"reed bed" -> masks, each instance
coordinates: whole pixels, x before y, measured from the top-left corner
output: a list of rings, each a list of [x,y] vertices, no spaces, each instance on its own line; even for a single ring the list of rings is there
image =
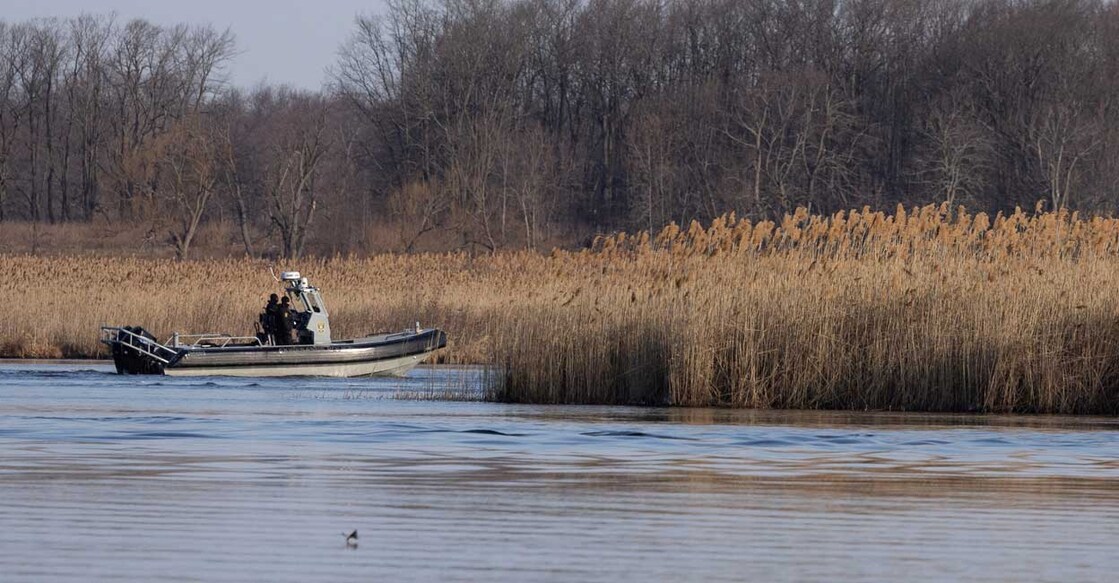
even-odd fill
[[[801,209],[778,222],[751,222],[726,215],[710,225],[670,226],[658,233],[619,234],[597,240],[593,249],[544,255],[520,251],[476,258],[461,254],[381,255],[372,257],[305,261],[277,267],[300,269],[325,290],[338,335],[404,328],[418,320],[448,329],[451,343],[441,357],[444,362],[491,364],[488,398],[516,402],[642,404],[733,407],[1117,414],[1119,399],[1119,220],[1059,211],[989,215],[931,206],[885,213],[865,209],[819,217]],[[245,334],[274,284],[261,261],[230,260],[177,263],[136,259],[0,256],[9,311],[0,323],[0,349],[6,356],[101,356],[95,329],[102,323],[141,324],[164,336],[172,330],[213,330]]]

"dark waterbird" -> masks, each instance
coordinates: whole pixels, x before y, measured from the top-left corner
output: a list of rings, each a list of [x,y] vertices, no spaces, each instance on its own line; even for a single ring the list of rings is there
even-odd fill
[[[358,543],[358,532],[356,529],[351,532],[347,534],[343,533],[345,537],[346,546],[352,548],[357,547]]]

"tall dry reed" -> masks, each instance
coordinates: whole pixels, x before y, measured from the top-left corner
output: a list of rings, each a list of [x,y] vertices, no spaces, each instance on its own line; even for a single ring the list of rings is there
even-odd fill
[[[621,234],[599,240],[591,252],[554,255],[548,289],[558,297],[517,307],[491,339],[500,370],[491,397],[514,402],[645,403],[775,408],[879,409],[935,411],[997,411],[1113,414],[1119,412],[1119,221],[1060,212],[990,216],[931,206],[886,214],[866,209],[824,217],[800,210],[777,223],[720,218],[707,228],[694,223],[684,230],[671,226],[658,233]]]
[[[568,403],[632,403],[768,407],[961,411],[965,410],[1119,414],[1119,219],[1083,218],[1065,211],[987,216],[941,206],[882,213],[866,209],[818,217],[801,210],[776,223],[721,218],[709,226],[668,227],[658,234],[612,235],[581,252],[511,253],[475,258],[462,254],[380,255],[365,259],[314,260],[276,267],[300,269],[325,291],[336,334],[347,336],[406,327],[416,320],[447,329],[450,339],[443,361],[494,364],[490,398],[513,401]],[[176,262],[134,259],[0,256],[0,289],[10,306],[0,324],[0,350],[5,356],[103,356],[95,335],[99,324],[141,324],[164,337],[174,330],[246,333],[274,285],[263,262],[244,260]]]

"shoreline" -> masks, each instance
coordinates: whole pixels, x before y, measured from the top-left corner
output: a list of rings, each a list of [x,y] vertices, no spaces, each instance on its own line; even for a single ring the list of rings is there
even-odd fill
[[[744,422],[765,424],[831,427],[838,423],[876,427],[889,426],[894,423],[911,424],[917,419],[931,427],[968,427],[976,425],[1010,428],[1038,428],[1119,431],[1119,416],[1098,414],[1013,413],[982,412],[814,409],[806,408],[768,409],[719,406],[654,405],[631,405],[625,406],[645,411],[654,416],[661,412],[666,416],[662,421],[676,423],[688,423],[739,424]],[[566,408],[611,408],[619,405],[564,403],[531,404],[479,399],[440,398],[438,391],[430,396],[421,391],[412,391],[418,398],[403,397],[403,400],[449,402],[474,402],[513,406],[530,405]],[[36,359],[0,358],[0,367],[26,365],[83,365],[94,364],[110,366],[113,362],[108,359]],[[480,370],[485,365],[430,364],[424,363],[415,368],[448,372]],[[353,381],[361,379],[333,379],[329,377],[307,377],[322,380]],[[247,380],[243,377],[218,377],[231,380]],[[121,375],[126,379],[144,375]],[[390,377],[376,377],[384,380]]]
[[[710,224],[608,237],[582,252],[382,255],[366,258],[308,259],[282,266],[311,275],[324,293],[335,337],[355,339],[376,331],[408,329],[418,321],[448,332],[448,346],[431,360],[436,363],[490,363],[492,400],[525,403],[709,406],[754,409],[918,411],[1119,415],[1119,224],[1119,219],[1083,218],[1064,212],[987,217],[944,206],[883,213],[866,210],[820,217],[803,209],[777,223],[724,217]],[[248,336],[276,282],[258,260],[239,259],[175,262],[141,259],[37,258],[0,255],[0,269],[11,275],[0,286],[18,309],[0,322],[0,355],[94,362],[105,353],[93,332],[103,323],[141,325],[159,338],[176,329]],[[89,286],[89,273],[97,273],[98,285]],[[77,311],[71,298],[83,298]]]

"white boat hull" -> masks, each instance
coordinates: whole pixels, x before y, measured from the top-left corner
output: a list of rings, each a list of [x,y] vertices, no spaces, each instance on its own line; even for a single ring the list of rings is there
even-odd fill
[[[227,376],[246,377],[288,377],[311,376],[333,377],[404,376],[428,357],[432,353],[426,353],[368,362],[307,364],[299,364],[245,367],[169,368],[164,370],[164,375],[176,377]]]
[[[446,345],[446,334],[436,328],[370,336],[323,345],[273,345],[247,344],[211,346],[164,344],[125,328],[104,327],[102,341],[111,346],[118,372],[125,374],[159,374],[178,377],[232,376],[239,377],[266,377],[319,376],[334,377],[403,376],[435,351]]]

